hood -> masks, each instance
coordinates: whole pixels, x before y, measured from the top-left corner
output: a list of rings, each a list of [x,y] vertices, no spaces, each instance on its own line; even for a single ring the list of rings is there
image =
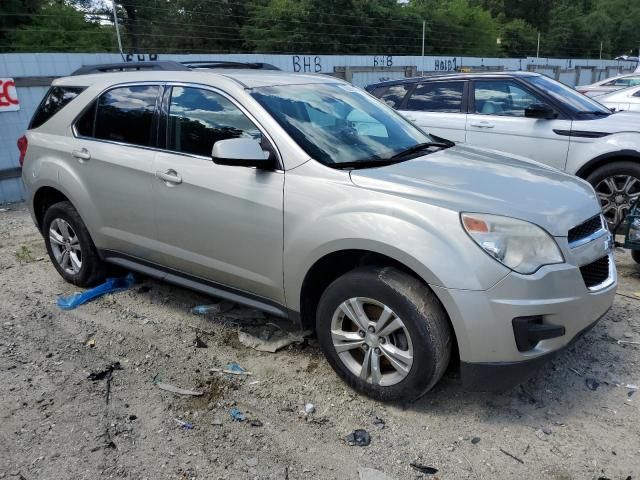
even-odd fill
[[[459,145],[451,148],[400,163],[383,167],[351,171],[352,182],[360,187],[412,199],[458,212],[488,213],[522,219],[539,225],[555,236],[566,236],[569,229],[599,213],[600,207],[593,188],[584,181],[533,161],[514,157],[495,151]]]
[[[574,121],[572,127],[573,131],[587,131],[612,133],[635,132],[640,133],[640,117],[637,112],[622,111],[617,112],[605,117],[598,118],[587,120]],[[604,100],[601,96],[597,99],[600,101]]]

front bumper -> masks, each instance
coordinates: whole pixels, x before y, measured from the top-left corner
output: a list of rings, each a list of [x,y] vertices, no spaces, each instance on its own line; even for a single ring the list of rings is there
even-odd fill
[[[617,284],[617,273],[613,265],[609,280],[602,288],[596,289],[587,288],[578,267],[566,263],[543,267],[533,275],[523,275],[512,272],[491,289],[484,291],[458,290],[432,286],[433,290],[440,299],[448,313],[456,334],[462,366],[463,382],[467,385],[477,384],[474,378],[490,368],[495,375],[497,366],[502,365],[504,372],[520,372],[521,379],[556,352],[565,347],[575,338],[600,319],[610,308],[614,300]],[[564,327],[564,335],[540,341],[529,351],[518,351],[512,322],[515,317],[542,317],[542,323]]]

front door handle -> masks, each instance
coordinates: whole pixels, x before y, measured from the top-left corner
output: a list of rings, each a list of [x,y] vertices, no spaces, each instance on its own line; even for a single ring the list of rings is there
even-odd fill
[[[78,159],[81,160],[87,161],[91,159],[91,155],[87,149],[83,148],[79,150],[73,150],[71,154],[72,154],[73,157]]]
[[[478,128],[494,128],[494,125],[488,122],[484,121],[476,123],[471,123],[470,126]]]
[[[165,182],[172,184],[178,184],[182,183],[182,178],[174,169],[170,169],[165,172],[156,171],[156,177]]]

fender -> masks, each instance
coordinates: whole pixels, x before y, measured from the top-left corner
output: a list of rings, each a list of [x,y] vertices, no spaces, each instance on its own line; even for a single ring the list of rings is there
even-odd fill
[[[628,159],[632,159],[640,163],[640,152],[636,150],[627,149],[606,153],[598,156],[592,159],[584,165],[576,172],[576,177],[585,178],[596,169],[607,162],[607,160],[616,158],[618,159],[623,158]]]

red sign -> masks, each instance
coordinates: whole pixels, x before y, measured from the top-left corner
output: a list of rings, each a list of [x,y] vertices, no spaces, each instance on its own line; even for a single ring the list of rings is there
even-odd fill
[[[11,78],[0,78],[0,112],[9,111],[16,111],[20,110],[20,106],[18,98],[14,80]]]

